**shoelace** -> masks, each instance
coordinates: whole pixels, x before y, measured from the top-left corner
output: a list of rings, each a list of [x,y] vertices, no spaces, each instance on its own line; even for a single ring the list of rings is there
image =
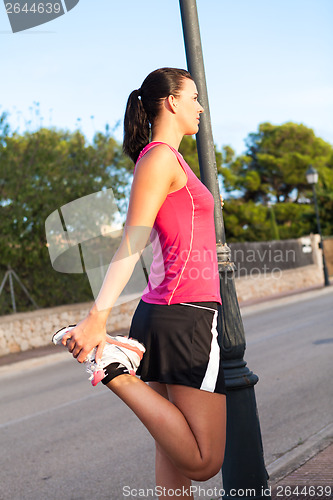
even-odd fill
[[[101,367],[100,362],[98,363],[94,362],[96,361],[91,361],[89,359],[86,363],[86,370],[90,375],[89,379],[90,381],[93,377],[95,372],[102,370],[103,370],[102,365]]]

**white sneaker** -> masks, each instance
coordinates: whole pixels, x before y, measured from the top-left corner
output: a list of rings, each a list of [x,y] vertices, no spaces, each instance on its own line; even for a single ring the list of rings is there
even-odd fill
[[[134,339],[121,336],[112,337],[108,335],[106,337],[106,344],[104,348],[101,360],[97,364],[95,360],[96,348],[95,348],[88,354],[84,364],[86,366],[86,370],[90,375],[89,379],[94,387],[101,381],[104,379],[107,374],[105,368],[109,366],[112,363],[118,363],[121,373],[135,374],[143,356],[145,349],[141,343]],[[60,344],[64,335],[77,325],[71,325],[61,329],[53,335],[52,340],[54,344]]]

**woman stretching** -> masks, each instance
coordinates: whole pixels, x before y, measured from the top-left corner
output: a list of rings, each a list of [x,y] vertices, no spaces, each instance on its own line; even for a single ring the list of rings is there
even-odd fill
[[[148,75],[139,89],[132,92],[128,99],[124,123],[124,151],[136,163],[127,216],[121,243],[110,265],[98,296],[87,317],[74,327],[63,329],[54,336],[54,343],[63,343],[78,361],[87,365],[94,386],[101,381],[133,410],[156,441],[156,485],[167,489],[189,491],[192,480],[205,481],[220,471],[224,457],[226,413],[225,389],[217,330],[218,306],[221,302],[213,215],[214,203],[212,195],[197,178],[178,151],[183,136],[196,134],[203,109],[199,103],[196,85],[188,71],[172,68],[161,68]],[[129,280],[150,235],[154,255],[147,286],[132,319],[129,337],[109,337],[106,333],[106,321],[117,299]],[[194,498],[186,494],[182,496],[171,496],[159,498]],[[142,379],[132,375],[137,370]]]

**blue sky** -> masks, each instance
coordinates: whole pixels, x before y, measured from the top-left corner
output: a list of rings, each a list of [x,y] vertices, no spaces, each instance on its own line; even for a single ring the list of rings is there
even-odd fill
[[[77,6],[66,14],[51,22],[27,31],[13,34],[3,4],[0,4],[1,80],[0,111],[9,111],[11,126],[32,130],[42,125],[71,129],[79,128],[90,140],[95,130],[103,130],[108,122],[118,140],[122,138],[122,120],[128,94],[135,88],[140,87],[142,81],[150,71],[163,66],[186,67],[179,4],[177,0],[128,0],[120,2],[112,0],[80,0]],[[277,125],[291,120],[312,127],[316,134],[333,144],[333,32],[332,28],[333,0],[197,0],[199,18],[204,55],[214,139],[218,147],[228,143],[240,154],[244,149],[244,140],[249,133],[256,131],[259,123],[269,121]],[[40,102],[40,117],[36,118],[32,110],[34,102]]]

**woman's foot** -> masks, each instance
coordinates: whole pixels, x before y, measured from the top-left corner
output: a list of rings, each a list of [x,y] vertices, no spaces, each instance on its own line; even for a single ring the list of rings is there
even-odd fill
[[[89,379],[94,387],[101,381],[106,384],[115,377],[121,374],[126,374],[135,375],[137,369],[143,356],[145,349],[143,345],[134,339],[123,336],[112,337],[108,335],[106,337],[106,344],[104,348],[101,360],[97,364],[95,360],[96,348],[91,351],[84,362],[87,371],[90,375]],[[63,336],[77,325],[71,325],[61,329],[53,335],[52,340],[55,345],[60,344]]]

